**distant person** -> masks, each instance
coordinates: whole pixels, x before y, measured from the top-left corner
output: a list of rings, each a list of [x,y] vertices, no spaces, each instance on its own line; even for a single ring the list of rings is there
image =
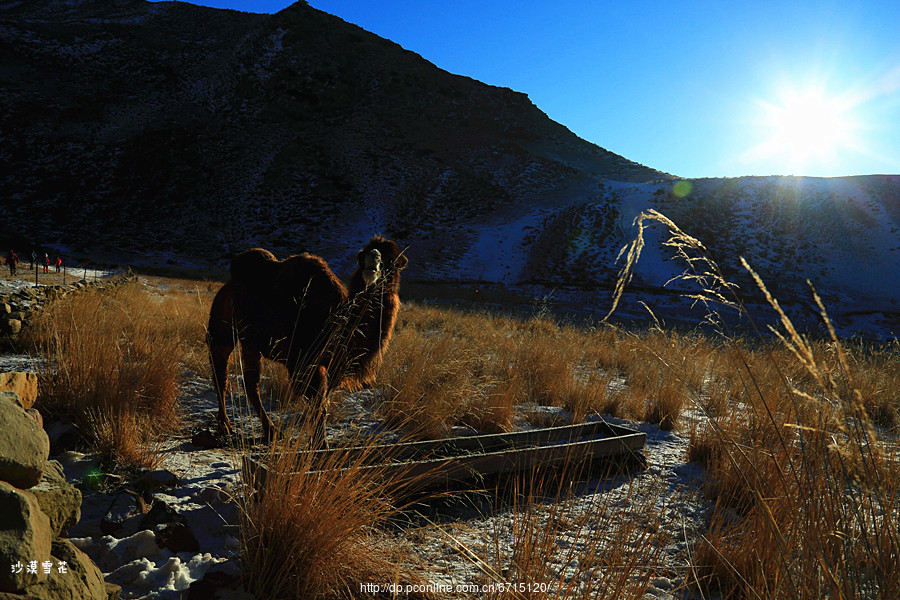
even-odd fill
[[[6,259],[6,263],[9,268],[11,276],[16,276],[16,266],[19,261],[18,257],[12,249],[10,249],[7,255]]]
[[[34,270],[36,266],[38,257],[36,251],[32,250],[31,254],[30,263],[30,270]]]
[[[61,272],[61,270],[62,261],[61,257],[57,256],[55,260],[55,265],[57,274]]]
[[[45,253],[44,256],[43,261],[44,265],[43,269],[45,273],[49,272],[50,263],[50,259],[47,253]]]

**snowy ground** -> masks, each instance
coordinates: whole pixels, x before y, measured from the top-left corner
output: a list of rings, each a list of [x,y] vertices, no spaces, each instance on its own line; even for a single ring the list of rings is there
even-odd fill
[[[138,481],[110,481],[96,490],[83,483],[98,472],[97,458],[93,456],[70,453],[61,457],[68,480],[80,485],[84,494],[81,522],[69,531],[70,539],[87,553],[100,567],[107,580],[123,587],[122,598],[175,599],[195,581],[201,579],[212,568],[236,575],[238,571],[239,533],[237,506],[232,502],[239,477],[240,453],[233,449],[200,449],[190,443],[189,427],[197,421],[191,419],[186,425],[185,435],[168,439],[161,449],[163,458],[157,470]],[[215,419],[215,395],[200,392],[201,382],[185,382],[182,398],[186,411],[197,411],[194,416],[212,426]],[[196,547],[180,550],[160,547],[156,533],[172,522],[183,522],[196,541]],[[161,514],[156,519],[137,511],[133,492],[141,492]],[[249,594],[235,593],[229,597],[237,600],[250,598]]]
[[[98,564],[108,580],[123,587],[123,599],[175,599],[212,569],[237,575],[239,550],[239,511],[233,500],[240,477],[240,452],[233,449],[202,450],[191,443],[190,431],[215,427],[216,403],[209,381],[187,371],[182,382],[182,400],[185,417],[184,433],[167,441],[162,449],[164,457],[158,469],[137,480],[110,479],[99,489],[89,483],[99,473],[97,457],[71,452],[56,458],[62,462],[68,479],[83,489],[82,520],[68,532],[70,538]],[[565,532],[562,548],[579,548],[616,518],[644,518],[652,505],[663,515],[658,538],[664,541],[662,560],[647,598],[683,598],[677,583],[683,579],[688,539],[701,523],[705,509],[694,498],[703,470],[684,461],[687,438],[677,433],[661,431],[655,426],[612,420],[646,432],[647,469],[608,479],[580,482],[565,510],[578,525]],[[484,581],[485,576],[466,551],[495,545],[502,554],[511,554],[512,511],[501,507],[486,511],[471,505],[439,508],[429,515],[424,525],[420,515],[410,516],[410,524],[393,533],[399,545],[414,549],[408,560],[432,582],[455,585]],[[343,429],[377,424],[367,408],[372,405],[371,390],[345,396],[340,421],[329,425],[329,437],[338,436]],[[184,523],[197,542],[188,549],[160,548],[157,533],[173,521]],[[250,418],[248,410],[231,407],[234,424],[249,440],[259,436],[258,421]],[[0,358],[0,369],[33,370],[36,364],[30,357],[7,357]],[[141,494],[153,503],[155,518],[137,512],[135,496]],[[572,567],[561,560],[550,572],[565,574]],[[250,595],[235,591],[229,598],[247,600]],[[552,511],[548,503],[538,511]]]

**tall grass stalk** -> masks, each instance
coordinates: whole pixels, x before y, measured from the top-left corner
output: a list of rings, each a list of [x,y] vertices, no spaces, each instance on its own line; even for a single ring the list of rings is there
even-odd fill
[[[811,292],[829,337],[817,344],[802,336],[760,278],[742,258],[745,267],[780,320],[780,328],[770,328],[780,342],[780,349],[762,341],[762,351],[749,351],[731,339],[732,350],[715,358],[717,385],[730,387],[728,393],[717,392],[717,410],[707,411],[708,423],[693,432],[688,457],[703,463],[710,473],[705,493],[714,503],[709,528],[693,552],[693,581],[702,592],[729,598],[892,598],[900,596],[900,464],[890,450],[895,444],[898,401],[896,394],[900,369],[896,355],[875,353],[876,361],[857,353],[853,358],[838,336],[818,294]],[[736,307],[754,323],[733,284],[727,282],[704,246],[657,212],[651,211],[638,217],[640,238],[646,220],[661,222],[671,233],[666,245],[687,261],[688,269],[683,277],[700,283],[702,290],[693,296],[698,302]],[[644,244],[642,240],[632,243],[616,294],[618,299]],[[858,375],[870,371],[860,365],[868,362],[880,381],[890,381],[892,391],[886,394]],[[715,310],[710,311],[710,321],[721,323]]]

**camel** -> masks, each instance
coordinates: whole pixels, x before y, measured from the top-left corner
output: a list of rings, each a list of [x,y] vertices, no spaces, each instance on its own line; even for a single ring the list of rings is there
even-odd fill
[[[231,260],[230,279],[216,294],[211,307],[207,336],[218,403],[218,425],[225,434],[232,434],[232,429],[225,407],[228,361],[237,343],[241,345],[244,382],[248,398],[261,422],[266,439],[271,442],[276,436],[275,427],[261,403],[259,389],[261,356],[286,365],[291,378],[291,393],[312,399],[316,425],[314,444],[324,445],[328,392],[342,386],[357,389],[371,384],[377,367],[391,337],[399,306],[400,271],[408,262],[395,242],[375,235],[358,254],[356,268],[346,289],[321,257],[306,253],[279,260],[269,251],[257,247],[237,255]]]

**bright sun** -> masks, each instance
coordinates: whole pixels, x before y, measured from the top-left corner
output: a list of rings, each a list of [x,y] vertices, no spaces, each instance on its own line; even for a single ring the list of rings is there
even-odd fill
[[[809,86],[804,88],[786,87],[782,89],[776,102],[761,102],[762,116],[760,124],[765,140],[750,151],[751,156],[758,159],[775,159],[791,172],[797,172],[814,167],[833,167],[838,160],[840,152],[856,146],[855,137],[858,127],[851,114],[854,103],[839,96],[831,96],[821,86]]]
[[[775,141],[790,154],[799,158],[823,156],[833,152],[847,135],[849,126],[843,115],[845,111],[838,102],[814,91],[809,91],[786,98],[782,106],[773,107],[769,115],[769,122]]]

